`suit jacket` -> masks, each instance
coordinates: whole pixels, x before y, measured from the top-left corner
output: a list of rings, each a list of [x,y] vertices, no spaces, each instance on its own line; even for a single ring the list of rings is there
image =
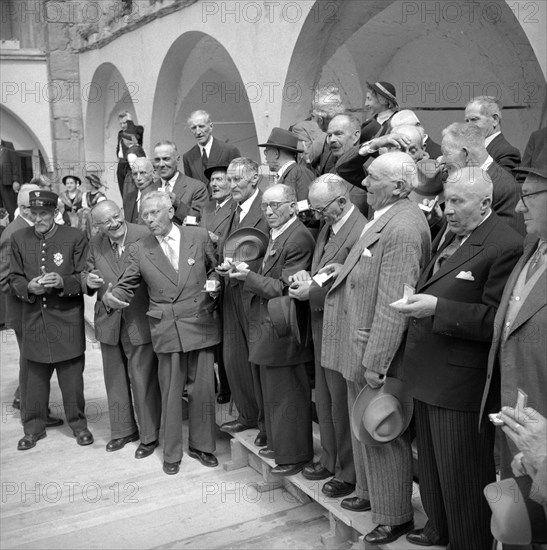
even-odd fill
[[[173,187],[173,191],[177,198],[179,204],[175,211],[174,220],[177,224],[182,224],[186,215],[195,216],[199,220],[201,216],[201,212],[209,199],[207,188],[201,181],[187,176],[177,171],[175,183]]]
[[[238,148],[228,143],[226,143],[213,137],[213,141],[207,164],[209,166],[229,165],[232,160],[241,156]],[[184,173],[189,177],[202,181],[206,186],[210,182],[204,174],[204,169],[202,161],[201,152],[199,147],[196,143],[190,150],[183,154],[183,161]]]
[[[519,150],[510,144],[503,135],[501,132],[500,134],[493,139],[486,148],[488,152],[495,162],[511,173],[513,172],[514,168],[520,165],[521,159]]]
[[[11,242],[13,234],[22,229],[31,227],[21,216],[17,216],[4,230],[0,237],[0,287],[2,306],[0,313],[1,324],[5,324],[6,328],[13,328],[16,332],[20,333],[22,329],[21,321],[22,317],[22,302],[12,294],[9,283],[10,263],[10,259],[12,252],[12,246]]]
[[[12,254],[8,279],[12,291],[22,303],[22,343],[21,352],[26,359],[42,363],[55,363],[78,357],[85,352],[84,307],[81,284],[81,273],[85,269],[88,245],[87,238],[82,231],[69,227],[56,225],[55,230],[44,239],[37,236],[33,227],[28,227],[12,234]],[[50,289],[43,295],[30,294],[28,290],[28,283],[31,279],[40,275],[42,266],[48,272],[56,272],[62,277],[64,285],[63,289]]]
[[[214,202],[207,204],[202,213],[200,225],[219,237],[219,239],[215,246],[217,253],[217,257],[220,257],[221,251],[219,247],[223,244],[226,238],[232,216],[236,207],[236,204],[234,200],[230,198],[219,210],[218,212],[215,212],[216,206]]]
[[[352,248],[339,275],[334,282],[325,300],[323,331],[322,366],[340,372],[347,380],[364,383],[365,368],[384,374],[389,370],[391,375],[397,375],[399,359],[396,355],[407,326],[407,320],[388,305],[403,296],[404,284],[415,285],[421,270],[429,259],[430,249],[430,231],[424,215],[416,204],[406,198],[398,201],[372,225]]]
[[[278,366],[298,365],[314,358],[310,344],[299,343],[293,335],[279,337],[268,311],[268,301],[273,298],[283,296],[289,284],[288,277],[301,270],[309,270],[315,243],[310,233],[300,220],[296,219],[273,243],[258,273],[249,272],[243,288],[251,294],[250,313],[249,361],[257,365]],[[306,327],[302,327],[302,333],[306,333]]]
[[[132,183],[130,187],[128,186],[127,190],[123,198],[123,207],[125,220],[130,223],[144,225],[144,222],[140,215],[137,203],[138,190],[134,184]],[[144,194],[158,189],[161,183],[160,179],[151,183],[145,190]]]
[[[127,162],[127,154],[128,148],[124,141],[123,142],[123,137],[124,131],[120,130],[118,133],[117,138],[116,156],[119,162]],[[143,140],[144,127],[139,125],[135,125],[133,124],[136,135],[138,145],[142,146]],[[120,145],[122,146],[123,159],[118,157],[118,153]]]
[[[408,332],[404,360],[404,379],[409,394],[421,401],[435,406],[462,411],[478,411],[486,378],[487,357],[492,340],[495,314],[507,279],[522,251],[522,238],[493,212],[490,216],[476,228],[454,254],[447,259],[436,273],[431,274],[438,254],[433,257],[421,275],[415,292],[436,296],[438,301],[434,316],[411,320]],[[464,278],[459,274],[464,274],[474,279]],[[440,250],[450,243],[446,240]],[[441,235],[434,242],[437,247]]]
[[[491,178],[493,183],[493,195],[492,208],[496,214],[500,217],[512,228],[524,236],[526,232],[522,213],[515,212],[515,208],[520,198],[520,186],[512,175],[507,171],[494,162],[490,166],[487,171]]]
[[[547,272],[544,272],[534,285],[521,307],[505,340],[501,339],[505,318],[513,289],[522,270],[537,247],[537,239],[527,245],[523,254],[510,275],[504,290],[494,322],[493,342],[488,357],[486,381],[481,406],[481,414],[499,411],[501,406],[515,406],[518,387],[528,394],[528,405],[540,412],[543,416],[547,416],[547,409],[545,398],[545,388],[547,384],[547,373],[545,367],[545,355],[546,351],[545,336],[547,329]],[[503,385],[506,389],[500,393],[500,380],[508,379]],[[512,381],[516,382],[513,388]]]
[[[309,187],[315,178],[313,172],[304,166],[296,163],[290,165],[279,179],[277,183],[287,185],[291,187],[295,190],[296,196],[298,201],[303,200],[308,198]]]
[[[350,251],[359,238],[367,220],[356,207],[351,214],[335,236],[327,244],[326,240],[330,225],[324,225],[318,237],[312,260],[311,271],[312,277],[322,268],[331,263],[344,263]],[[321,352],[324,302],[327,294],[332,284],[325,283],[322,287],[313,281],[309,290],[309,301],[311,312],[312,332],[317,362],[321,360]]]
[[[134,345],[142,345],[151,341],[149,324],[146,315],[149,305],[149,299],[146,287],[143,281],[136,290],[130,305],[126,309],[111,310],[106,308],[102,301],[102,297],[106,291],[109,283],[116,284],[129,264],[130,255],[136,242],[140,239],[150,235],[149,229],[128,222],[126,236],[124,244],[125,249],[119,258],[115,254],[110,243],[108,236],[100,233],[94,236],[91,241],[88,254],[86,271],[82,275],[82,287],[84,292],[90,295],[97,293],[97,299],[94,310],[95,316],[94,324],[96,337],[99,342],[110,345],[117,345],[120,340],[120,333],[122,318],[126,326],[130,342]],[[89,289],[86,283],[87,273],[96,269],[104,280],[103,286],[98,289]]]
[[[426,141],[424,150],[428,153],[429,157],[429,158],[436,159],[440,156],[442,155],[442,153],[441,148],[439,144],[435,142],[428,136],[428,138]]]
[[[215,303],[203,289],[207,278],[219,280],[214,270],[216,262],[212,245],[206,230],[198,227],[178,227],[181,233],[178,275],[165,255],[156,237],[152,233],[134,243],[130,256],[130,262],[113,291],[114,296],[125,301],[131,301],[142,281],[146,284],[150,300],[149,308],[146,314],[149,320],[153,347],[156,353],[187,352],[212,346],[220,342],[218,315]]]

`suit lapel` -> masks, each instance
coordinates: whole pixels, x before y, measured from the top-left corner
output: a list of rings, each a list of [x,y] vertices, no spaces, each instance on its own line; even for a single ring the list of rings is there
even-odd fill
[[[290,237],[298,225],[300,221],[298,219],[290,225],[273,243],[268,255],[264,261],[264,267],[260,271],[261,275],[266,275],[276,264],[281,256],[281,252],[286,242]]]
[[[235,201],[229,200],[226,204],[222,206],[218,213],[213,214],[213,218],[212,231],[214,232],[224,223],[226,219],[232,216],[235,206]]]
[[[180,235],[179,260],[179,265],[178,280],[176,296],[178,297],[182,291],[195,261],[195,242],[188,239],[185,230],[181,227],[179,227]]]
[[[159,243],[154,235],[150,235],[146,241],[147,248],[145,251],[145,255],[153,265],[171,281],[172,281],[175,286],[178,284],[178,275],[161,248]]]
[[[110,267],[113,273],[118,277],[121,273],[123,271],[113,252],[108,236],[103,234],[101,240],[100,247],[101,245],[101,253],[106,260]]]

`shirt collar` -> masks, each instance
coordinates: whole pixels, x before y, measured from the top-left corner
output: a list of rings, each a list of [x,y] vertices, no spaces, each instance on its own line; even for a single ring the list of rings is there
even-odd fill
[[[374,211],[373,220],[376,220],[389,210],[395,203],[392,203],[382,208],[377,211]]]
[[[173,240],[178,243],[179,243],[180,239],[180,232],[177,226],[173,223],[171,229],[167,235],[163,236],[155,236],[159,243],[162,243],[165,238],[167,238],[167,240]]]
[[[487,147],[497,136],[501,134],[501,131],[498,131],[486,138],[485,139],[485,147]]]
[[[258,188],[256,188],[255,191],[252,196],[242,203],[239,204],[243,214],[246,215],[250,209],[251,206],[258,194]]]
[[[290,160],[282,165],[277,172],[278,177],[281,177],[285,172],[292,164],[296,164],[296,161],[294,160]]]
[[[43,240],[43,239],[47,240],[51,238],[55,235],[58,226],[55,222],[52,227],[47,233],[43,234],[39,233],[35,231],[35,235],[40,239]]]
[[[116,243],[123,248],[125,244],[125,242],[127,235],[128,229],[126,223],[124,234],[122,238],[117,240],[112,240],[109,236],[108,239],[112,247],[113,246],[115,242]]]
[[[171,190],[172,190],[176,182],[178,174],[178,172],[177,170],[171,179],[167,181],[161,179],[162,185],[163,186],[165,187],[167,184]]]
[[[336,235],[338,232],[342,227],[350,216],[355,208],[355,207],[352,203],[351,207],[345,215],[339,220],[333,224],[332,224],[331,228],[334,235]]]
[[[204,148],[205,150],[209,159],[210,155],[210,154],[213,142],[213,136],[210,136],[210,137],[207,143],[203,146],[198,144],[198,145],[200,149],[200,152],[201,154]]]
[[[379,124],[383,124],[386,121],[393,115],[395,111],[391,109],[387,109],[389,110],[384,111],[376,116],[376,119]]]
[[[229,201],[231,197],[229,196],[226,198],[221,202],[220,203],[216,202],[216,206],[217,208],[221,208]]]
[[[482,165],[481,168],[483,171],[487,171],[490,166],[494,163],[494,160],[489,154],[487,158],[485,161]]]
[[[274,229],[271,229],[270,233],[272,241],[276,239],[282,234],[297,220],[297,216],[295,215],[288,220],[284,225]]]
[[[18,217],[25,221],[30,227],[34,226],[34,222],[31,221],[26,218],[20,214],[19,213]]]

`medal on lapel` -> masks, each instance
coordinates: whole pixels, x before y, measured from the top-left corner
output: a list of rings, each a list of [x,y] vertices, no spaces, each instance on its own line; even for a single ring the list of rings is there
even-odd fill
[[[195,260],[192,258],[188,258],[188,260],[187,261],[190,266],[193,266],[195,264]]]

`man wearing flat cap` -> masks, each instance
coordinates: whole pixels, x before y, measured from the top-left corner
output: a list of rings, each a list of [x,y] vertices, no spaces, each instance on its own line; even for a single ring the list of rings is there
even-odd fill
[[[367,83],[367,88],[365,104],[365,109],[369,110],[370,118],[364,122],[361,128],[361,133],[360,142],[363,143],[376,137],[384,135],[389,132],[389,121],[398,109],[398,105],[395,88],[391,83],[383,81],[372,83]]]
[[[27,450],[33,448],[37,441],[45,437],[51,376],[55,369],[63,398],[63,404],[67,421],[79,445],[91,445],[94,438],[87,428],[87,422],[84,411],[83,374],[85,359],[84,305],[81,284],[81,272],[85,270],[88,244],[85,235],[79,230],[55,224],[54,219],[57,212],[58,197],[53,191],[31,191],[29,198],[30,209],[35,217],[35,225],[18,231],[12,238],[11,272],[9,276],[9,282],[12,292],[23,302],[22,321],[22,351],[26,361],[22,365],[20,380],[22,407],[22,419],[25,435],[18,443],[18,450]]]
[[[264,147],[264,156],[269,167],[274,176],[275,183],[288,185],[295,190],[297,201],[308,199],[308,190],[314,178],[313,173],[304,166],[296,162],[297,154],[303,152],[298,146],[298,138],[294,133],[280,128],[274,128],[271,133],[266,143],[259,144],[259,147]]]

